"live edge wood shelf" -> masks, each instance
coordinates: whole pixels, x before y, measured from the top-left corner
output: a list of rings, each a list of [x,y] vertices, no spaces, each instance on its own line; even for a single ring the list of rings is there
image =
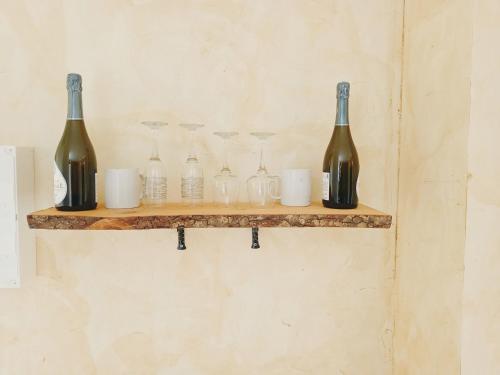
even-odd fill
[[[390,228],[392,216],[360,204],[357,209],[341,210],[323,208],[319,202],[307,207],[289,207],[277,205],[271,208],[261,209],[242,204],[232,208],[217,207],[213,205],[205,205],[193,207],[188,207],[172,203],[159,208],[144,206],[133,209],[108,209],[101,207],[91,211],[71,212],[64,212],[51,208],[31,213],[27,217],[30,228],[37,229],[68,230],[134,230],[172,228],[247,228],[270,227],[344,227],[367,228]]]

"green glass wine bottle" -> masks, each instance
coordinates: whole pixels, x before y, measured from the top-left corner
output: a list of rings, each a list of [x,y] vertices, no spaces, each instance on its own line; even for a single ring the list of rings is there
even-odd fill
[[[343,209],[356,208],[358,203],[357,188],[357,183],[359,172],[359,161],[356,149],[350,132],[348,112],[348,103],[350,87],[349,82],[340,82],[337,86],[337,111],[334,131],[324,156],[323,169],[323,197],[322,202],[324,207]]]
[[[55,206],[58,210],[69,211],[91,210],[97,207],[97,165],[95,153],[85,127],[82,108],[82,80],[79,74],[72,73],[67,75],[68,105],[68,113],[64,132],[55,153],[54,168],[54,198]]]

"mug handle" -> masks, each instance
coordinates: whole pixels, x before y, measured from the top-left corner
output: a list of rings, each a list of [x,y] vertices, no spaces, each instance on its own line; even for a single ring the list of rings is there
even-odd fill
[[[140,170],[138,175],[140,182],[140,187],[141,185],[139,199],[141,202],[144,196],[145,182],[145,178],[142,170]]]
[[[280,200],[281,196],[280,192],[281,188],[280,177],[278,176],[269,176],[270,180],[269,182],[270,188],[271,198],[274,200]]]

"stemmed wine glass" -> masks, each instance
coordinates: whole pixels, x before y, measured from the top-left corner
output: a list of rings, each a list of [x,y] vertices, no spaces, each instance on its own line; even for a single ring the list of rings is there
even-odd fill
[[[267,207],[273,204],[275,199],[279,199],[279,177],[269,175],[264,164],[264,144],[266,140],[276,134],[271,132],[252,132],[251,135],[257,138],[260,144],[260,151],[259,166],[256,174],[251,177],[247,180],[247,185],[249,200],[252,206],[259,207]]]
[[[237,135],[237,132],[214,132],[213,134],[223,139],[224,157],[222,167],[219,173],[214,178],[214,203],[228,206],[236,203],[238,198],[239,185],[237,176],[233,175],[228,164],[228,146],[227,144],[228,140]]]
[[[196,130],[204,126],[203,124],[188,124],[184,123],[178,125],[189,131],[190,139],[189,153],[184,165],[182,173],[181,190],[181,194],[183,202],[190,205],[199,204],[203,201],[204,184],[203,169],[196,154],[195,145],[195,134]]]
[[[158,145],[157,141],[160,129],[168,125],[166,122],[156,121],[143,121],[141,124],[148,127],[151,131],[152,141],[151,155],[149,159],[144,177],[143,201],[145,204],[156,205],[161,205],[166,203],[167,199],[167,180],[166,167],[159,157]]]

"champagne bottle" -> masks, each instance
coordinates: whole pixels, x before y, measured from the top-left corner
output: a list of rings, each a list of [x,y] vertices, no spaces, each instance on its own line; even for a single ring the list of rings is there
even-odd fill
[[[340,82],[337,86],[337,111],[334,131],[324,156],[323,169],[323,197],[322,202],[324,207],[344,209],[356,208],[358,203],[357,190],[357,182],[359,171],[359,162],[357,152],[353,141],[351,135],[348,116],[348,102],[350,87],[349,82]]]
[[[72,73],[67,75],[68,105],[68,113],[64,132],[55,153],[54,168],[54,199],[56,209],[64,211],[74,211],[95,209],[97,205],[97,191],[96,187],[97,173],[97,165],[94,150],[86,130],[83,118],[82,105],[82,80],[80,75]]]

